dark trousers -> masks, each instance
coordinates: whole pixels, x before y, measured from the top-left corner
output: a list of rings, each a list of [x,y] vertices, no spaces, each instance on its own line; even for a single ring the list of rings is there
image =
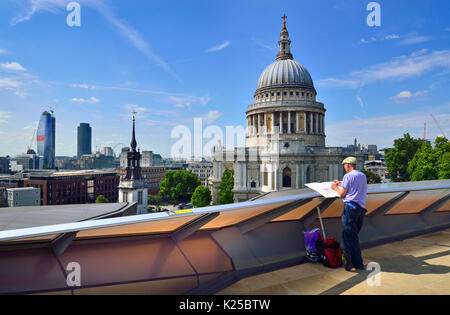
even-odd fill
[[[342,218],[343,228],[343,249],[344,253],[350,252],[352,259],[352,263],[355,268],[364,268],[361,252],[358,235],[363,225],[365,215],[367,210],[361,207],[357,203],[349,202],[344,204],[344,209]]]

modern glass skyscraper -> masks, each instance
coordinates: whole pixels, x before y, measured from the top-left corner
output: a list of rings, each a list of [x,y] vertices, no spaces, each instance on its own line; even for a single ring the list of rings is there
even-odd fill
[[[79,127],[78,128],[78,146],[77,155],[79,159],[82,155],[88,154],[92,154],[92,129],[88,123],[81,123]]]
[[[51,168],[55,168],[55,119],[49,112],[45,111],[41,116],[37,133],[37,142],[38,154],[43,156],[43,163]]]

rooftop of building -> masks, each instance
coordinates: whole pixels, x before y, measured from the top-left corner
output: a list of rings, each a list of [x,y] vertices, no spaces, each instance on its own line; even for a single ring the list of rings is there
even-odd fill
[[[368,275],[375,269],[353,272],[347,272],[344,268],[332,269],[326,267],[321,264],[303,264],[258,275],[241,280],[217,293],[221,295],[423,295],[441,295],[450,293],[450,229],[390,243],[363,250],[362,253],[365,264],[380,265],[379,283],[377,284],[374,279],[367,281]]]
[[[93,204],[71,205],[45,206],[37,206],[6,208],[0,208],[0,231],[29,228],[43,226],[77,222],[111,217],[116,216],[120,216],[133,205],[129,203],[108,203],[106,204]]]
[[[7,191],[15,192],[18,191],[22,191],[35,190],[39,188],[31,187],[21,187],[19,188],[7,188]]]

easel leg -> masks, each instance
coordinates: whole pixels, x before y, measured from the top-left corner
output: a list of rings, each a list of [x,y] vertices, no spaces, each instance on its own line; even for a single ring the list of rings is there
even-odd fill
[[[321,214],[320,209],[321,208],[317,207],[318,215],[320,221],[321,227],[325,241],[327,239],[326,234],[324,227],[322,218]]]

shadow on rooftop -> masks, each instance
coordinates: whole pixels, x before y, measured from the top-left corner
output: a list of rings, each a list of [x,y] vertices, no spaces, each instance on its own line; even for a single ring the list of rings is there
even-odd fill
[[[440,265],[433,265],[426,262],[428,260],[450,255],[450,250],[442,252],[428,255],[420,257],[416,257],[409,255],[380,259],[376,262],[381,266],[381,272],[392,273],[417,275],[430,274],[446,274],[450,273],[450,266]],[[321,293],[320,295],[336,295],[341,294],[355,286],[367,280],[367,276],[374,270],[362,270],[360,271],[355,271],[355,276]]]

